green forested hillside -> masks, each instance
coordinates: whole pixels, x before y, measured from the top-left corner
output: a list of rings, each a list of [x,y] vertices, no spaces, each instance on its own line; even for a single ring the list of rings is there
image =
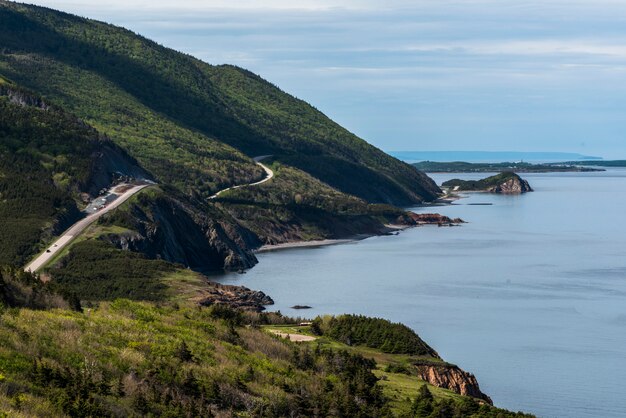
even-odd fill
[[[5,83],[0,86],[0,263],[22,264],[36,249],[40,241],[48,235],[59,231],[78,217],[77,201],[81,192],[95,191],[109,183],[113,165],[132,167],[133,161],[119,149],[91,128],[61,109],[51,105],[29,92]],[[106,163],[98,157],[104,154],[108,157]]]
[[[375,233],[384,228],[383,224],[392,221],[402,214],[402,210],[387,205],[377,204],[369,204],[363,200],[336,190],[312,176],[292,166],[274,160],[263,162],[271,167],[275,175],[272,181],[255,187],[235,189],[222,194],[216,200],[218,204],[239,219],[241,224],[253,231],[266,243],[279,243],[285,240],[301,240],[337,238],[367,233]]]
[[[414,331],[402,324],[395,324],[380,318],[371,318],[360,315],[343,315],[329,319],[328,323],[319,322],[318,327],[321,333],[349,345],[362,345],[373,348],[377,348],[386,353],[420,355],[425,355],[435,358],[439,358],[438,354],[419,337]]]
[[[71,297],[62,296],[51,286],[24,272],[0,267],[0,416],[5,417],[243,417],[503,417],[527,416],[494,408],[477,400],[429,385],[409,372],[390,371],[389,364],[401,364],[409,368],[412,359],[370,351],[361,352],[326,338],[306,344],[290,343],[260,327],[269,324],[297,326],[297,321],[277,314],[261,314],[236,311],[222,305],[203,307],[184,303],[162,302],[158,304],[120,299],[82,307]],[[404,395],[400,400],[396,395],[398,390]]]
[[[413,203],[417,200],[432,200],[438,192],[436,185],[426,176],[409,165],[401,162],[377,149],[349,132],[306,103],[283,92],[273,85],[250,72],[234,66],[211,67],[211,79],[223,94],[224,99],[236,112],[239,119],[271,139],[277,160],[298,168],[342,191],[361,197],[371,202],[381,202],[399,205]]]
[[[242,270],[257,262],[252,250],[266,243],[380,232],[384,224],[407,214],[394,206],[434,199],[439,191],[432,181],[412,167],[390,157],[338,126],[317,110],[245,70],[230,66],[212,66],[164,47],[124,29],[43,8],[0,0],[0,417],[281,417],[428,417],[506,417],[516,415],[426,383],[416,372],[415,360],[441,362],[436,352],[407,327],[377,319],[343,316],[329,320],[318,329],[323,336],[306,344],[290,343],[262,328],[270,324],[296,327],[303,320],[231,309],[228,305],[259,310],[272,300],[259,291],[210,283],[199,271]],[[76,239],[57,253],[40,275],[23,272],[25,262],[82,214],[78,210],[92,197],[121,178],[151,178],[157,181],[85,229]],[[226,187],[254,182],[264,177],[264,170],[249,157],[272,154],[267,160],[276,176],[262,185],[231,190],[212,200],[207,197]]]
[[[410,166],[388,156],[340,127],[309,105],[286,94],[257,76],[233,66],[211,66],[189,56],[173,51],[123,29],[42,8],[0,1],[0,74],[57,101],[123,146],[161,180],[174,184],[187,192],[207,195],[224,186],[260,178],[263,172],[244,156],[271,154],[345,192],[359,196],[371,202],[382,202],[402,205],[433,199],[439,190],[429,179]]]
[[[94,129],[92,135],[104,135],[128,153],[167,190],[177,195],[176,199],[195,220],[201,212],[213,218],[213,224],[227,221],[226,245],[212,244],[228,262],[207,259],[194,266],[202,270],[249,267],[255,263],[253,257],[245,253],[253,243],[275,243],[300,239],[336,238],[382,231],[384,223],[397,218],[400,210],[370,206],[377,202],[405,205],[436,198],[439,190],[433,182],[414,168],[387,155],[345,130],[308,104],[289,95],[250,72],[231,66],[212,66],[187,55],[168,49],[125,29],[43,8],[0,0],[0,76],[4,85],[25,87],[65,112],[75,115]],[[225,187],[259,181],[266,173],[249,157],[272,154],[272,161],[279,168],[276,178],[258,187],[239,189],[212,201],[207,198]],[[22,263],[41,239],[45,222],[30,222],[19,234],[27,234],[26,244],[3,261]],[[168,253],[168,260],[187,263],[188,257],[153,248],[172,244],[171,238],[163,237],[149,249],[137,249],[151,257]],[[80,166],[81,156],[66,159]],[[252,230],[256,237],[241,237]],[[244,242],[243,253],[234,248]],[[54,210],[60,210],[58,202],[53,204]],[[198,227],[193,234],[204,233]]]

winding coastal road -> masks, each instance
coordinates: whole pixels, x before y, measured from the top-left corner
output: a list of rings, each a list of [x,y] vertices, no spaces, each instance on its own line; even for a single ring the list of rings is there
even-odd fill
[[[272,155],[265,155],[263,156],[258,156],[253,158],[256,164],[263,168],[266,174],[265,178],[257,182],[239,185],[230,187],[219,191],[213,195],[208,198],[211,199],[215,199],[221,194],[227,191],[245,187],[253,186],[262,184],[272,179],[274,175],[274,173],[270,168],[260,162]]]
[[[89,205],[85,212],[89,213],[86,217],[77,222],[66,231],[41,254],[25,267],[24,271],[36,272],[44,266],[57,254],[79,235],[89,226],[105,214],[115,209],[141,190],[151,185],[149,184],[144,184],[132,186],[128,184],[121,184],[112,189],[109,195],[97,199]],[[259,156],[254,158],[255,163],[262,167],[266,174],[265,178],[257,182],[234,186],[224,189],[211,196],[209,199],[214,199],[226,191],[251,186],[260,185],[272,179],[274,175],[273,171],[260,162],[272,155]]]
[[[57,254],[88,227],[105,214],[116,208],[126,201],[131,197],[141,190],[151,184],[144,184],[132,186],[128,184],[120,184],[113,189],[109,196],[116,196],[109,205],[104,206],[99,210],[90,214],[73,225],[65,232],[41,254],[25,267],[24,271],[36,272],[44,266]]]

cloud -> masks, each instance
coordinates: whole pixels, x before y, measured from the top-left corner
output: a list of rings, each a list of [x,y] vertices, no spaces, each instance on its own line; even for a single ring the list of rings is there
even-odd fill
[[[339,122],[383,148],[420,149],[424,143],[411,144],[414,138],[425,138],[448,149],[473,147],[485,149],[502,143],[502,137],[528,144],[527,149],[560,149],[564,151],[579,151],[573,144],[587,143],[585,152],[603,154],[602,149],[616,148],[616,132],[626,132],[626,120],[621,113],[626,104],[626,32],[622,18],[626,13],[626,3],[622,0],[297,0],[240,1],[232,0],[111,0],[103,2],[72,0],[37,0],[39,4],[111,22],[129,28],[170,47],[187,52],[213,64],[229,63],[244,66],[319,108]]]
[[[30,3],[50,7],[57,7],[67,9],[105,9],[110,7],[123,8],[129,10],[157,10],[172,9],[180,11],[186,10],[306,10],[313,11],[339,9],[359,10],[380,8],[385,2],[368,0],[344,0],[340,1],[334,0],[246,0],[180,0],[176,1],[166,0],[109,0],[105,3],[82,0],[35,0]]]

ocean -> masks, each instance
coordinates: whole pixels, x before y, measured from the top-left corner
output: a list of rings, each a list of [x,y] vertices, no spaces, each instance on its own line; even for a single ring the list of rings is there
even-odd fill
[[[377,316],[404,323],[413,328],[447,360],[476,375],[483,391],[492,397],[496,406],[533,413],[543,417],[626,417],[626,398],[623,384],[626,373],[626,225],[622,219],[626,202],[626,170],[612,169],[606,172],[589,173],[524,174],[536,192],[518,196],[471,194],[449,206],[412,208],[417,212],[436,212],[453,217],[460,217],[469,223],[456,227],[423,227],[406,230],[395,236],[374,237],[353,243],[315,248],[293,249],[259,254],[260,264],[245,274],[227,274],[220,281],[262,290],[274,298],[276,305],[269,308],[291,315],[355,313]],[[488,174],[432,174],[438,184],[450,178],[478,179]],[[298,311],[289,308],[296,304],[313,306],[312,310]]]

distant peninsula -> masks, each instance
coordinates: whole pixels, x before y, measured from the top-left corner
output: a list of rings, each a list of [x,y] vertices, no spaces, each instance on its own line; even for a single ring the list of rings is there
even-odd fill
[[[587,172],[606,171],[601,168],[591,168],[590,165],[601,165],[602,161],[587,162],[546,163],[535,164],[524,162],[479,163],[473,163],[457,161],[455,162],[445,162],[423,161],[411,164],[419,170],[431,173],[462,173],[485,172],[498,172],[507,171],[521,173],[571,172]]]
[[[455,191],[471,191],[510,194],[519,194],[533,191],[529,183],[518,175],[512,172],[504,172],[481,180],[471,180],[467,181],[458,179],[454,179],[444,182],[442,186]]]

